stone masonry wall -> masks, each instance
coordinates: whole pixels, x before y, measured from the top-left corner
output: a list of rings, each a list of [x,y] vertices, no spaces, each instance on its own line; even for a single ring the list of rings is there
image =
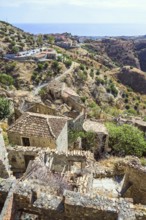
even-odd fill
[[[121,193],[123,197],[133,198],[135,204],[136,203],[140,203],[146,205],[146,168],[143,167],[139,164],[129,164],[127,167],[126,172],[122,189]]]
[[[8,159],[7,157],[7,153],[4,142],[2,134],[2,130],[0,127],[0,177],[3,178],[8,178],[10,174],[9,165]]]
[[[24,146],[10,147],[11,146],[7,147],[8,155],[9,162],[11,166],[11,169],[15,172],[24,172],[26,170],[25,157],[26,156],[31,156],[35,158],[38,154],[39,151],[41,151],[41,148],[31,147],[22,147]]]
[[[58,145],[56,147],[58,151],[65,152],[68,150],[68,133],[67,129],[68,131],[68,127],[67,122],[61,132],[56,141],[56,145]]]
[[[56,142],[54,138],[54,140],[49,138],[37,137],[33,136],[30,134],[31,135],[26,137],[27,138],[29,138],[30,144],[30,146],[40,147],[41,146],[43,148],[48,148],[55,149],[56,147]],[[23,145],[22,142],[22,137],[25,137],[25,136],[19,134],[14,132],[10,132],[9,130],[8,134],[9,140],[11,144],[15,144],[21,146],[19,145]]]

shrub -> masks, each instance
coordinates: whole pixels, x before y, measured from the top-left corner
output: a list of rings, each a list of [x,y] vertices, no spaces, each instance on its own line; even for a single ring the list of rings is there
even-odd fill
[[[71,60],[67,60],[65,61],[64,62],[65,66],[68,68],[72,65],[72,61]]]
[[[0,120],[4,119],[8,117],[10,113],[10,104],[8,100],[4,98],[0,98]]]
[[[81,99],[84,104],[87,99],[87,97],[86,96],[82,96]]]
[[[126,124],[119,126],[115,125],[117,124],[110,123],[106,123],[106,126],[108,130],[109,134],[109,147],[111,147],[117,155],[123,155],[121,156],[130,155],[134,155],[140,157],[141,157],[146,150],[146,142],[144,138],[144,133],[137,128],[131,125]]]
[[[138,114],[136,110],[132,108],[130,108],[125,112],[128,114],[136,116]]]
[[[90,74],[91,78],[94,78],[94,72],[91,68]]]
[[[46,94],[46,90],[47,89],[43,88],[39,91],[39,94],[40,96],[44,96]]]
[[[98,77],[96,77],[96,85],[100,86],[99,85],[101,84],[104,85],[105,81],[102,79]]]
[[[110,84],[110,89],[113,96],[116,97],[118,95],[118,91],[113,83]]]
[[[80,66],[80,70],[84,71],[85,69],[85,67],[82,63]]]
[[[48,67],[48,63],[46,61],[44,64],[44,69],[47,69]]]
[[[78,137],[81,137],[84,143],[85,143],[83,148],[85,149],[83,150],[90,150],[95,146],[96,142],[96,133],[90,132],[91,131],[87,132],[83,131],[78,131],[70,130],[69,133],[69,143],[72,143],[76,141]]]
[[[53,61],[52,66],[51,64],[52,69],[56,72],[60,72],[61,68],[58,62],[59,61]]]
[[[79,70],[78,75],[81,81],[86,81],[87,79],[87,72],[86,71],[82,72],[84,71],[80,71]]]
[[[142,166],[146,166],[146,158],[142,157],[140,160]]]
[[[12,53],[17,54],[19,52],[19,48],[17,46],[13,46],[11,50]]]
[[[5,66],[5,70],[6,72],[10,72],[14,70],[16,66],[16,62],[8,62]]]
[[[100,70],[98,69],[97,68],[96,75],[100,75]]]
[[[43,63],[38,63],[38,67],[36,68],[40,71],[43,70],[44,66],[43,67]]]
[[[5,85],[9,86],[14,84],[14,80],[10,75],[4,74],[0,74],[0,83],[1,83]]]

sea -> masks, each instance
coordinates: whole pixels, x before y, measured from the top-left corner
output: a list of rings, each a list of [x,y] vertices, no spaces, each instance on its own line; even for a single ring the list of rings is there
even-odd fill
[[[75,24],[71,23],[71,24],[68,23],[64,24],[50,23],[51,24],[46,23],[40,24],[34,23],[14,23],[13,25],[25,31],[34,34],[44,34],[59,33],[63,33],[67,32],[73,34],[71,35],[86,36],[133,36],[146,35],[146,28],[145,30],[146,25],[144,24],[96,24]]]

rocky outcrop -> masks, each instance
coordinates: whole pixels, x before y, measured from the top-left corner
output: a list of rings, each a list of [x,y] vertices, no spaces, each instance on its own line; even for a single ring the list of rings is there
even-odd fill
[[[146,71],[146,41],[144,38],[143,40],[139,40],[135,41],[135,49],[138,56],[139,62],[140,62],[140,66],[141,70]]]
[[[135,54],[135,48],[133,40],[119,39],[114,38],[110,38],[108,39],[104,39],[101,41],[93,42],[89,44],[87,44],[87,49],[88,47],[89,51],[92,51],[98,54],[99,55],[95,58],[104,65],[108,67],[112,67],[115,65],[121,66],[121,67],[125,65],[134,66],[132,67],[140,68],[140,64],[138,59],[136,55]],[[101,60],[100,58],[101,54],[105,58]],[[108,62],[105,61],[108,60]]]
[[[124,66],[126,67],[121,68],[117,73],[116,75],[119,81],[123,84],[130,87],[135,91],[133,92],[138,92],[142,94],[146,94],[146,74],[140,70],[136,68],[132,68],[128,66]]]

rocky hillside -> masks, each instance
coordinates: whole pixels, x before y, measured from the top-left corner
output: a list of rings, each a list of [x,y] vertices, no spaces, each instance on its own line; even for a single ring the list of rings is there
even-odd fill
[[[24,91],[28,91],[33,97],[34,91],[40,84],[53,82],[54,79],[62,83],[65,83],[67,87],[70,87],[80,97],[81,103],[87,107],[88,115],[90,117],[99,118],[105,118],[109,115],[114,116],[121,114],[146,115],[146,78],[144,73],[146,66],[145,56],[146,44],[145,38],[123,39],[125,38],[110,38],[96,41],[88,41],[79,47],[69,50],[63,49],[55,45],[51,45],[58,53],[62,54],[63,59],[57,60],[56,61],[50,60],[43,62],[33,62],[29,61],[25,62],[11,61],[5,60],[1,57],[0,64],[0,86],[3,95],[6,90],[10,92],[15,92],[17,94],[16,90]],[[15,49],[24,50],[30,48],[36,48],[40,42],[35,40],[33,35],[27,33],[6,23],[0,22],[0,47],[6,52],[15,52]],[[43,89],[39,93],[45,103],[50,103],[56,108],[64,102],[56,98],[52,99],[47,90]]]
[[[34,37],[32,34],[26,33],[22,30],[16,27],[15,27],[8,23],[1,21],[0,22],[0,50],[5,53],[15,53],[19,51],[29,49],[34,47],[38,45],[36,44],[39,42],[36,42]]]
[[[94,54],[96,59],[103,60],[104,64],[107,64],[106,59],[108,62],[107,66],[111,67],[114,65],[122,67],[123,66],[127,65],[135,67],[144,71],[146,71],[146,60],[145,56],[146,52],[146,40],[145,38],[141,39],[141,38],[132,39],[108,38],[110,39],[105,39],[98,41],[92,42],[85,44],[85,48],[91,53]]]
[[[130,87],[134,90],[133,91],[137,92],[141,94],[146,94],[146,74],[142,71],[136,68],[131,67],[127,66],[126,66],[122,68],[117,72],[117,77],[121,83]]]

